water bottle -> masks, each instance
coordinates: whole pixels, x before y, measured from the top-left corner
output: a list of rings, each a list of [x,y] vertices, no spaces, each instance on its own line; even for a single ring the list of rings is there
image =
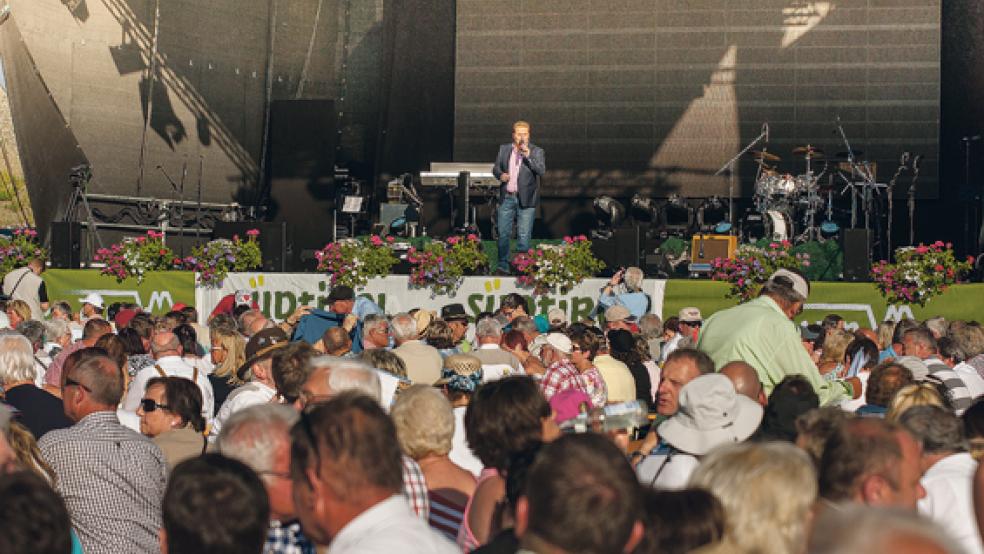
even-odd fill
[[[588,431],[603,432],[618,430],[630,430],[644,425],[648,420],[648,414],[647,407],[638,400],[606,405],[604,408],[597,408],[581,413],[577,416],[560,424],[561,431],[572,433],[583,433]]]

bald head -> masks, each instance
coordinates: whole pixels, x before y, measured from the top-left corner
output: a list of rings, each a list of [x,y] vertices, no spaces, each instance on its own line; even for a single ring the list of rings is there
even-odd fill
[[[350,351],[352,343],[347,331],[341,327],[334,327],[326,330],[322,338],[326,353],[332,355],[341,355]]]
[[[728,377],[732,382],[737,392],[764,405],[766,401],[763,388],[755,368],[743,361],[733,361],[726,364],[720,369],[720,373]]]
[[[164,332],[159,332],[154,334],[151,339],[151,350],[156,360],[166,356],[180,356],[182,353],[179,339],[173,332],[168,331]]]

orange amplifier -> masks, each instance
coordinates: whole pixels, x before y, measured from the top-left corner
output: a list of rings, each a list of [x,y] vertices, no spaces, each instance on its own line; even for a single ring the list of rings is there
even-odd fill
[[[717,258],[733,258],[737,247],[737,236],[727,235],[696,234],[692,238],[690,255],[691,261],[689,268],[691,273],[707,272],[711,271],[711,262]]]

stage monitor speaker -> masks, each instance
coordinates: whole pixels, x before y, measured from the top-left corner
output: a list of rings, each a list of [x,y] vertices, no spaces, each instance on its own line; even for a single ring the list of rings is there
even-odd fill
[[[213,238],[222,238],[231,239],[236,235],[245,239],[247,230],[256,229],[260,232],[258,239],[262,255],[262,271],[283,272],[288,270],[287,263],[289,257],[288,228],[286,222],[216,222],[213,231]]]
[[[640,266],[640,257],[641,253],[639,241],[639,227],[625,227],[614,230],[610,238],[605,239],[599,238],[592,238],[592,250],[595,256],[605,263],[606,268],[600,273],[604,276],[610,276],[621,267]]]
[[[691,258],[693,264],[710,264],[714,259],[721,258],[732,258],[737,247],[737,237],[730,235],[715,235],[697,234],[692,237],[691,242]]]
[[[869,281],[871,262],[868,246],[869,237],[867,229],[844,229],[842,232],[841,247],[843,255],[843,277],[844,281],[856,282]]]
[[[59,269],[79,269],[81,265],[81,238],[82,228],[79,222],[52,222],[50,227],[51,261],[51,267]]]

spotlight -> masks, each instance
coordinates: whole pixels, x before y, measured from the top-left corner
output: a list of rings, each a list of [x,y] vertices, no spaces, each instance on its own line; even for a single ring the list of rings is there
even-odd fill
[[[685,232],[689,230],[693,223],[693,210],[689,205],[686,199],[674,194],[669,197],[663,207],[663,217],[664,227],[669,231],[678,232],[682,231]]]
[[[713,230],[720,234],[730,231],[731,227],[731,223],[729,220],[729,205],[727,200],[712,196],[702,202],[698,209],[697,217],[700,231],[707,231]]]
[[[652,199],[637,194],[632,197],[630,204],[632,217],[637,221],[648,223],[652,223],[656,221],[658,217],[658,213],[659,209],[657,205]]]
[[[609,196],[601,196],[594,200],[593,205],[599,228],[591,232],[594,238],[609,238],[612,234],[613,229],[621,225],[626,216],[626,209],[620,202]]]

